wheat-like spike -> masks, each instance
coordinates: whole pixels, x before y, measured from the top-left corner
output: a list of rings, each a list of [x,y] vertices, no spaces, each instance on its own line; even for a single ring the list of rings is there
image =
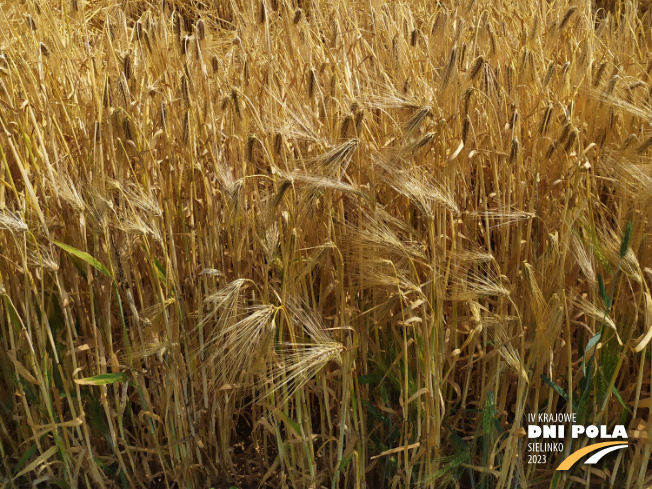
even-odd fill
[[[435,204],[444,206],[452,210],[455,214],[459,214],[459,209],[450,191],[444,185],[435,182],[425,176],[419,175],[407,168],[400,168],[401,160],[394,157],[387,159],[380,157],[375,160],[379,171],[379,176],[398,192],[411,199],[424,215],[430,219],[432,218]]]
[[[406,122],[403,127],[405,137],[411,136],[420,126],[425,119],[432,116],[432,107],[428,105],[421,108],[412,115]]]
[[[547,131],[551,118],[551,113],[552,115],[553,107],[551,103],[546,109],[541,123],[540,130],[540,134],[545,135]]]
[[[283,395],[279,402],[282,403],[294,395],[298,391],[331,361],[342,364],[341,353],[345,350],[342,344],[332,341],[327,343],[312,344],[292,343],[283,343],[277,346],[276,359],[271,366],[270,371],[258,384],[258,390],[266,393],[266,395],[283,391]],[[263,400],[261,395],[259,400]]]
[[[529,379],[525,368],[523,367],[524,363],[520,355],[512,343],[506,331],[506,326],[510,318],[498,318],[498,320],[491,318],[493,320],[481,319],[479,324],[493,323],[492,327],[487,328],[491,336],[499,353],[508,366],[521,376],[525,382],[529,383]]]
[[[446,65],[442,79],[442,90],[445,90],[449,82],[457,62],[457,46],[453,46],[450,53],[447,65]]]
[[[559,31],[562,31],[566,26],[575,12],[577,11],[577,6],[571,6],[567,11],[559,25]]]
[[[509,297],[511,291],[504,286],[500,278],[493,272],[489,266],[482,265],[477,267],[478,269],[469,270],[466,274],[461,274],[452,278],[452,285],[450,295],[450,300],[459,301],[467,301],[485,297]]]
[[[4,210],[0,210],[0,228],[10,231],[20,232],[24,232],[29,230],[29,228],[25,221],[21,218],[18,214],[14,213],[7,209],[2,209]]]
[[[358,147],[360,142],[357,138],[353,138],[344,143],[309,161],[308,166],[318,174],[329,176],[333,176],[340,172],[345,172],[355,151]]]
[[[473,63],[470,74],[470,80],[474,80],[480,71],[483,67],[485,63],[485,59],[483,55],[479,55]]]

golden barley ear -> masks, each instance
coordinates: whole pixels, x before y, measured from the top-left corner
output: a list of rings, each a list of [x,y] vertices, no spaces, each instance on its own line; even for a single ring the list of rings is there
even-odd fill
[[[278,393],[281,398],[279,405],[290,398],[330,362],[342,363],[341,354],[344,350],[344,346],[333,339],[322,318],[304,303],[290,302],[288,306],[288,316],[289,326],[294,329],[297,339],[304,335],[299,331],[303,330],[307,335],[307,339],[290,342],[282,342],[276,345],[274,355],[270,357],[270,363],[267,374],[262,376],[258,384],[258,389],[262,392],[259,399],[263,399],[262,391],[267,396]]]

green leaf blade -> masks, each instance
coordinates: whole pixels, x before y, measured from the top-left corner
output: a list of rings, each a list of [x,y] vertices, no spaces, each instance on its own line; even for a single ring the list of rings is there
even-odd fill
[[[117,382],[124,382],[128,380],[128,379],[125,373],[119,372],[121,373],[111,373],[101,374],[96,376],[80,379],[76,379],[75,382],[81,385],[104,385],[111,384]]]
[[[627,253],[633,232],[633,221],[629,220],[626,225],[625,232],[621,243],[620,252],[620,259],[624,258]]]
[[[93,257],[89,254],[83,251],[66,244],[62,243],[58,241],[53,241],[53,243],[68,253],[84,261],[106,276],[111,279],[113,278],[111,273],[100,261]]]

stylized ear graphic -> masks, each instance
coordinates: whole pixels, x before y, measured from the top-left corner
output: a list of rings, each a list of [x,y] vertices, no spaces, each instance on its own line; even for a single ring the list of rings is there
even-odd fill
[[[627,447],[627,442],[619,441],[615,441],[613,442],[604,442],[590,445],[578,450],[570,455],[560,464],[556,470],[568,470],[581,458],[591,453],[597,452],[585,461],[586,464],[592,464],[596,463],[604,456],[612,451]]]

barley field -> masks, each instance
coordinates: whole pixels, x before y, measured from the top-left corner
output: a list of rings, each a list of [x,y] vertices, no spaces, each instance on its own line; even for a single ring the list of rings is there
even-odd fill
[[[643,488],[651,486],[652,280],[652,14],[647,1],[517,0],[366,1],[340,0],[0,0],[0,487],[83,488],[500,488]],[[565,438],[564,453],[549,453],[546,462],[529,462],[527,414],[573,413],[580,425],[626,426],[629,446],[596,464],[555,471],[566,455],[594,440]]]

